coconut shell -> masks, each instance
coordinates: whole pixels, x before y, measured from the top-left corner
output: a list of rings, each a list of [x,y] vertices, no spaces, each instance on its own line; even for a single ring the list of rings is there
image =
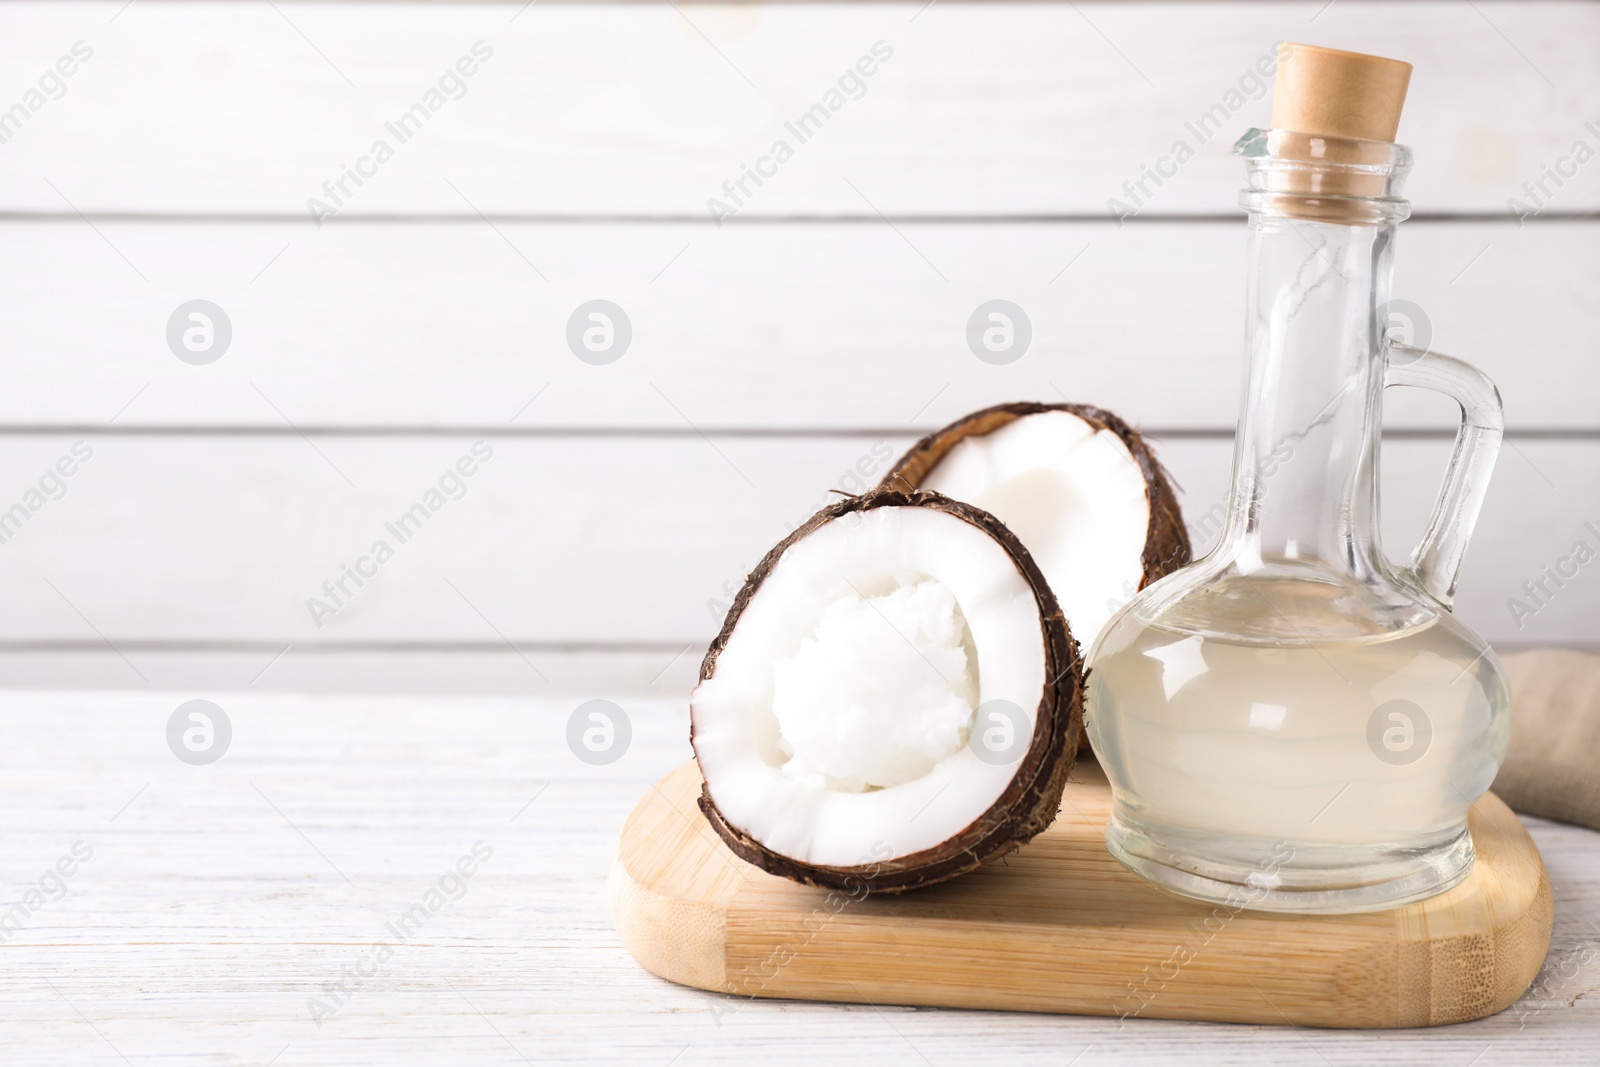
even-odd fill
[[[711,678],[745,608],[786,551],[830,521],[847,514],[883,507],[926,507],[950,514],[984,531],[1005,549],[1033,594],[1039,608],[1044,644],[1046,684],[1037,707],[1033,737],[1008,786],[991,806],[967,826],[936,847],[889,860],[845,867],[807,864],[773,852],[725,820],[706,785],[697,803],[714,829],[736,855],[763,870],[808,885],[850,893],[896,893],[949,880],[1012,852],[1050,826],[1059,810],[1062,794],[1082,736],[1085,675],[1079,649],[1045,578],[1019,539],[990,513],[933,492],[905,492],[882,488],[826,506],[772,549],[748,576],[702,662],[700,681]],[[691,714],[691,745],[695,737]]]
[[[881,482],[880,488],[911,492],[917,490],[923,481],[953,447],[969,437],[987,435],[1020,418],[1039,413],[1058,411],[1071,413],[1096,430],[1114,433],[1125,445],[1144,478],[1150,518],[1142,554],[1143,576],[1139,586],[1140,590],[1192,561],[1192,549],[1170,478],[1142,436],[1114,413],[1089,405],[1062,403],[1015,402],[993,406],[973,413],[920,439],[898,460]]]

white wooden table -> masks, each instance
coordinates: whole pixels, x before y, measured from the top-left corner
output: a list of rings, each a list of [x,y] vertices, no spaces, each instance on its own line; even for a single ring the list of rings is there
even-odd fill
[[[642,971],[620,946],[607,913],[605,875],[619,824],[648,784],[689,755],[682,701],[618,698],[632,722],[631,747],[609,767],[581,763],[566,746],[566,719],[583,698],[470,699],[209,694],[228,714],[234,737],[220,761],[198,767],[178,761],[165,740],[168,716],[194,693],[11,692],[0,696],[6,742],[0,776],[0,837],[7,911],[0,918],[0,1061],[9,1064],[501,1064],[559,1062],[831,1064],[1164,1063],[1186,1055],[1211,1064],[1594,1064],[1600,1050],[1600,835],[1530,819],[1554,883],[1558,915],[1550,960],[1531,996],[1496,1018],[1434,1031],[1348,1032],[737,1000],[673,986]],[[427,896],[475,845],[486,858]],[[405,944],[386,928],[409,914]],[[71,877],[49,876],[62,856]],[[333,1013],[314,1021],[312,999]]]

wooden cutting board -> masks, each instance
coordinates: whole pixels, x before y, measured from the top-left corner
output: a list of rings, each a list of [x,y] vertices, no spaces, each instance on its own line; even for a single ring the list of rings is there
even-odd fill
[[[771,876],[731,855],[698,811],[699,774],[693,762],[680,767],[647,792],[625,823],[610,877],[611,908],[622,942],[645,968],[671,981],[739,996],[1355,1028],[1437,1025],[1488,1016],[1516,1002],[1537,975],[1548,949],[1552,919],[1552,892],[1536,847],[1515,815],[1492,793],[1476,804],[1469,821],[1478,856],[1470,878],[1437,898],[1390,911],[1346,916],[1290,916],[1220,908],[1168,894],[1126,871],[1105,851],[1102,836],[1111,794],[1097,764],[1076,767],[1058,819],[1048,831],[1008,859],[948,883],[908,894],[855,901]]]

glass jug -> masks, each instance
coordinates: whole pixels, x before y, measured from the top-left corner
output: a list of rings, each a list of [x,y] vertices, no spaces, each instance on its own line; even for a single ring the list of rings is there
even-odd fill
[[[1458,572],[1503,432],[1499,394],[1486,376],[1459,360],[1393,342],[1385,336],[1395,228],[1410,210],[1398,193],[1411,158],[1404,145],[1251,129],[1235,146],[1250,176],[1240,204],[1250,213],[1246,344],[1250,359],[1224,534],[1210,554],[1140,592],[1109,621],[1089,654],[1088,732],[1115,794],[1106,843],[1121,863],[1158,885],[1198,898],[1258,909],[1305,912],[1351,912],[1396,906],[1441,892],[1466,876],[1474,859],[1466,813],[1494,780],[1510,735],[1508,687],[1494,652],[1449,612]],[[1377,478],[1383,389],[1397,384],[1441,391],[1461,404],[1462,420],[1442,491],[1419,547],[1402,567],[1380,551]]]

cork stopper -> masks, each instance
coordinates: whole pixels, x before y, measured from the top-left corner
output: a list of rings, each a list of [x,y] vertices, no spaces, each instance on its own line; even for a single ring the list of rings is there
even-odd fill
[[[1272,114],[1272,128],[1320,136],[1394,142],[1412,70],[1411,64],[1397,60],[1311,45],[1285,42],[1280,44]]]
[[[1252,187],[1268,195],[1274,213],[1291,218],[1320,222],[1364,225],[1392,215],[1392,205],[1375,206],[1373,198],[1393,197],[1396,158],[1405,158],[1404,150],[1393,144],[1412,70],[1411,64],[1396,60],[1304,44],[1280,44],[1272,113],[1270,164],[1252,178]]]

